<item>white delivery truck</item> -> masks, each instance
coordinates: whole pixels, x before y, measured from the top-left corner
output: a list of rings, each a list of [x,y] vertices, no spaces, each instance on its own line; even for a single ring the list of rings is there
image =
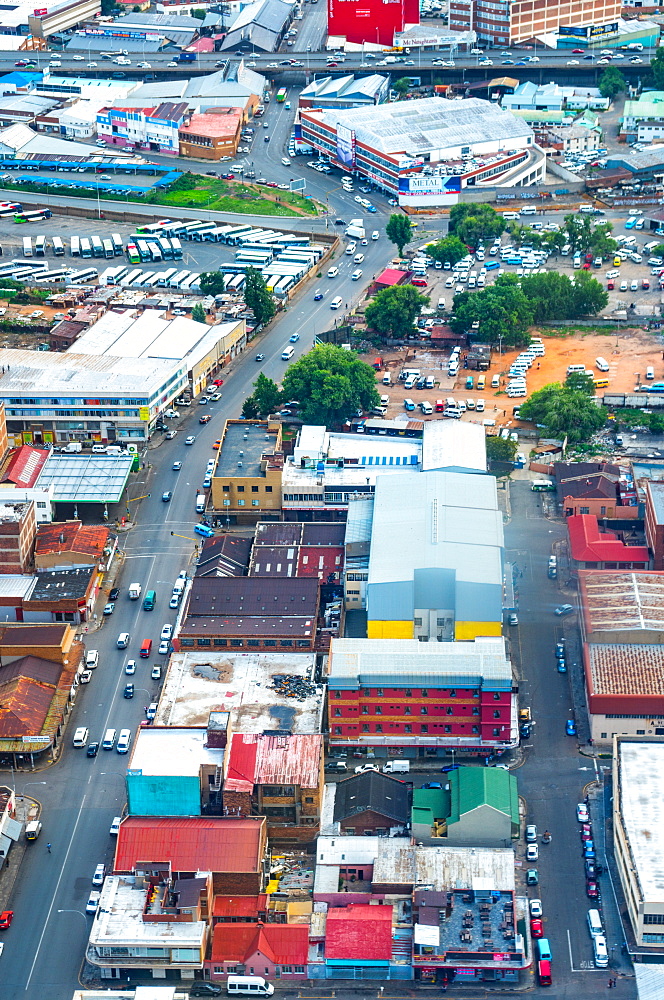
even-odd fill
[[[362,239],[366,238],[366,234],[363,222],[363,219],[351,219],[345,231],[346,236],[356,239]]]
[[[206,506],[206,498],[205,494],[198,494],[196,498],[196,506],[195,508],[197,513],[204,513]]]
[[[137,600],[140,598],[142,589],[140,583],[131,583],[129,587],[128,593],[130,600]]]
[[[410,769],[410,764],[409,760],[395,760],[389,761],[383,766],[383,773],[408,773]]]

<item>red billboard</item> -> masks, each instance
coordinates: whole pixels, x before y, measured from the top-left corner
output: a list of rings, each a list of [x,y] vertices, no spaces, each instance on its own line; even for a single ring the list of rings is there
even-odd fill
[[[328,35],[339,35],[354,43],[369,43],[393,46],[395,32],[402,32],[407,24],[419,24],[419,0],[328,0]]]

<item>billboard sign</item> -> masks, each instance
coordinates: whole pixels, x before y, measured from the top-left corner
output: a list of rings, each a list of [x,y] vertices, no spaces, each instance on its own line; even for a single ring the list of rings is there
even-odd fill
[[[589,30],[589,38],[603,37],[618,34],[618,22],[614,22],[608,24],[591,26]]]
[[[444,193],[459,192],[461,188],[461,178],[457,176],[417,175],[410,175],[399,178],[399,188],[400,192],[421,196]]]
[[[337,124],[337,144],[336,154],[338,162],[342,164],[349,169],[353,169],[355,165],[356,135],[355,131],[343,125]]]

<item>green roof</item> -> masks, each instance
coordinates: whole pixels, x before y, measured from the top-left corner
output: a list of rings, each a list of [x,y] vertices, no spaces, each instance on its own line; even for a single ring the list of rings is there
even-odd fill
[[[519,820],[517,783],[515,777],[501,768],[481,767],[463,767],[449,774],[451,791],[451,806],[448,825],[458,822],[461,816],[485,804],[509,816],[512,822],[518,824]]]
[[[575,112],[571,111],[541,111],[525,109],[510,109],[510,113],[529,122],[536,122],[554,124],[559,124],[574,117]]]
[[[414,788],[412,800],[412,822],[426,824],[432,827],[435,819],[444,820],[449,815],[450,805],[450,791],[446,789],[430,789]]]

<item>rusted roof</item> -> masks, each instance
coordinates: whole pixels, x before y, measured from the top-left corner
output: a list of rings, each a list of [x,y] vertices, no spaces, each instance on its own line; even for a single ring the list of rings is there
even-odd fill
[[[293,579],[287,580],[255,577],[251,578],[197,578],[193,581],[188,608],[188,617],[209,616],[231,616],[254,617],[273,616],[294,617],[316,615],[318,601],[318,581],[310,578]]]
[[[103,553],[109,536],[109,530],[107,526],[85,525],[79,520],[66,521],[39,525],[37,533],[35,555],[57,554],[69,552],[75,552],[83,554],[89,554],[93,557],[93,561],[97,561]]]
[[[586,622],[586,634],[591,635],[604,631],[615,632],[622,631],[659,633],[664,631],[664,572],[653,571],[579,570],[580,587]]]
[[[607,695],[637,697],[646,696],[664,698],[664,646],[657,644],[645,644],[633,643],[617,644],[589,643],[587,649],[590,678],[589,687],[593,695]]]
[[[320,780],[320,767],[323,735],[296,735],[272,736],[233,734],[226,758],[228,762],[224,790],[252,792],[256,784],[291,784],[306,788],[317,788]]]
[[[316,621],[315,617],[263,618],[243,616],[233,618],[215,617],[187,617],[183,623],[179,635],[180,637],[227,636],[231,638],[302,638],[311,638],[315,634]]]
[[[0,647],[12,647],[62,646],[66,634],[70,627],[67,623],[40,624],[11,624],[0,626]]]

